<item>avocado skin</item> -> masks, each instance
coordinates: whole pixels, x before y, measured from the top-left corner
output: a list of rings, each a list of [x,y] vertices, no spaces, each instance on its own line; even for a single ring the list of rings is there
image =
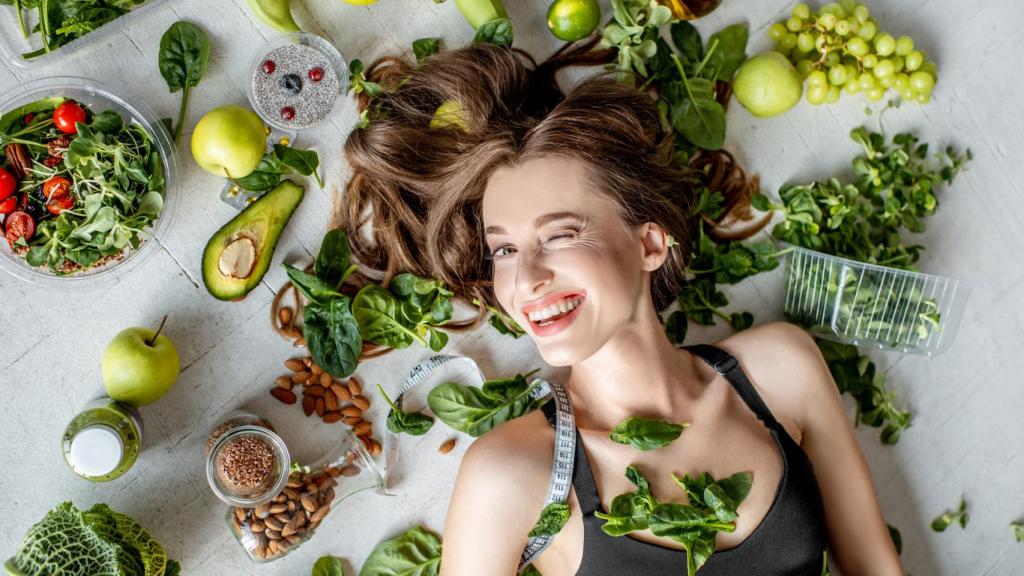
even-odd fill
[[[219,300],[241,300],[258,285],[269,268],[280,235],[304,196],[304,187],[284,179],[279,185],[259,198],[217,231],[209,240],[204,250],[202,265],[203,281],[209,293]],[[221,253],[229,238],[238,233],[247,231],[254,237],[257,248],[257,260],[249,277],[244,279],[227,278],[220,273],[218,264]],[[262,234],[257,233],[256,224],[262,224]]]

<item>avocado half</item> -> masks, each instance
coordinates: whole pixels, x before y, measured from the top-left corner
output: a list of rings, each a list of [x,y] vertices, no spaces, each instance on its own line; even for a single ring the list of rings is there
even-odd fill
[[[269,268],[276,245],[282,232],[304,195],[304,188],[286,179],[255,201],[217,231],[209,240],[204,251],[202,266],[204,284],[211,295],[221,300],[241,299],[257,286]]]

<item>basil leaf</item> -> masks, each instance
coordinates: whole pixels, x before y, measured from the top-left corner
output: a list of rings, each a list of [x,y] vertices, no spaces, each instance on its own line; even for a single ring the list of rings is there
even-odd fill
[[[412,46],[417,63],[420,64],[429,56],[438,52],[440,48],[440,43],[441,39],[436,37],[431,37],[427,38],[422,38],[414,41]]]
[[[441,558],[442,546],[440,537],[424,528],[417,526],[396,537],[379,543],[371,553],[359,572],[359,576],[438,576]]]
[[[305,307],[303,316],[304,322],[303,335],[312,358],[322,369],[337,378],[347,377],[355,371],[363,344],[358,325],[353,317],[349,308],[349,297],[341,295],[325,303],[311,302]]]
[[[562,530],[569,519],[570,513],[568,504],[563,502],[554,502],[545,506],[542,510],[540,517],[535,525],[528,534],[529,537],[546,537],[553,536]]]
[[[486,22],[477,29],[473,42],[478,43],[488,43],[500,46],[511,46],[513,39],[513,34],[512,25],[509,19],[505,18],[498,18],[493,20]]]
[[[675,424],[662,420],[631,416],[619,423],[610,433],[610,439],[614,442],[631,446],[642,451],[649,451],[663,447],[678,439],[686,425]]]

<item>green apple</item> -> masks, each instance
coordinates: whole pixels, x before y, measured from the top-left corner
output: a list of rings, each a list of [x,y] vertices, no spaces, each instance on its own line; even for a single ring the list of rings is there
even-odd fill
[[[507,13],[503,5],[502,0],[455,0],[455,5],[467,21],[474,29],[478,29],[486,22],[500,18],[508,18]]]
[[[733,91],[740,103],[753,114],[760,117],[774,116],[789,109],[799,101],[802,91],[802,80],[799,73],[786,57],[775,51],[767,51],[748,59],[739,69],[733,82]]]
[[[192,154],[197,164],[209,172],[223,177],[242,178],[253,172],[263,157],[266,145],[266,131],[264,123],[256,113],[249,109],[234,105],[226,105],[214,109],[204,115],[197,124],[192,134],[191,145]]]
[[[163,396],[175,383],[180,371],[180,359],[173,342],[166,336],[144,327],[132,327],[119,332],[108,345],[102,357],[101,372],[108,395],[113,399],[136,407],[151,404]]]

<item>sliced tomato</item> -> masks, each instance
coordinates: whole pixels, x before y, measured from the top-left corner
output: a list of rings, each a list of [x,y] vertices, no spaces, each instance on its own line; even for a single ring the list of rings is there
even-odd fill
[[[71,188],[71,181],[66,178],[59,176],[54,176],[43,182],[43,195],[47,201],[57,198],[68,196]]]
[[[0,202],[0,215],[8,214],[14,211],[17,207],[18,201],[17,197],[12,196]]]
[[[17,179],[13,174],[2,168],[0,168],[0,201],[5,200],[13,195],[17,188]]]
[[[59,105],[55,110],[53,114],[54,125],[62,132],[68,134],[73,134],[77,133],[76,122],[86,122],[86,111],[77,103],[69,100]]]
[[[8,215],[5,220],[5,235],[12,249],[19,238],[23,238],[27,241],[31,239],[35,232],[35,223],[31,216],[21,211],[15,211]]]

